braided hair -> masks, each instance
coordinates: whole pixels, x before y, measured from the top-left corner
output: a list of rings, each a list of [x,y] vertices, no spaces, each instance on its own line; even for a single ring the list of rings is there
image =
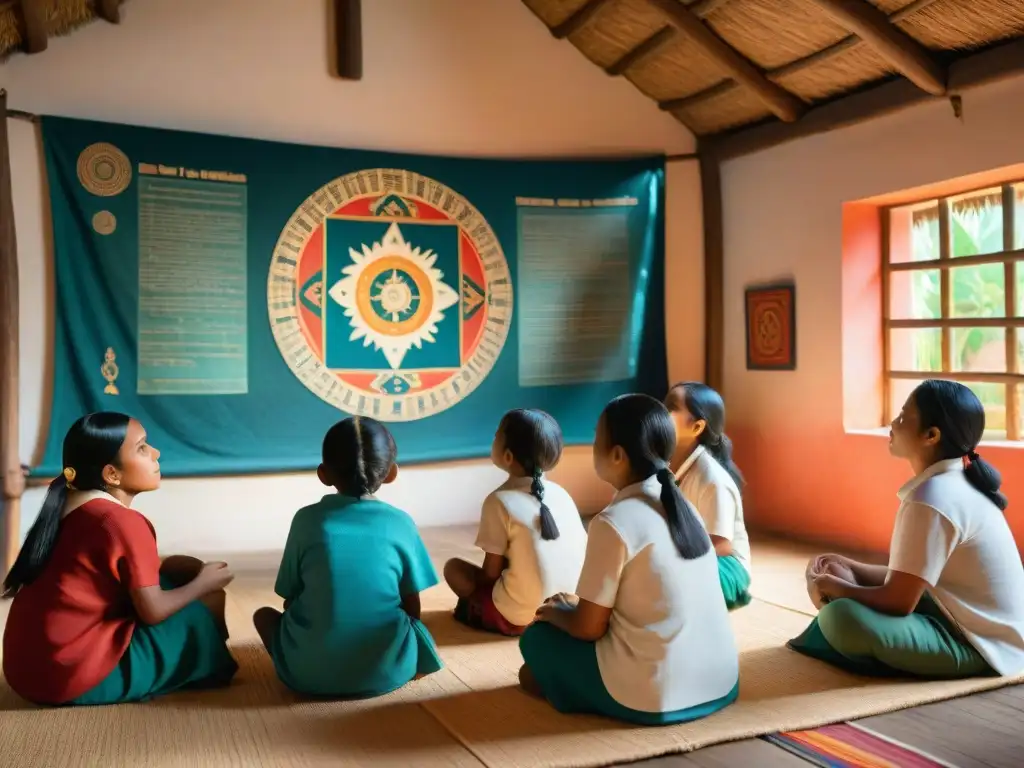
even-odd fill
[[[393,436],[385,426],[372,418],[353,416],[338,422],[325,435],[322,448],[322,461],[339,490],[346,495],[358,498],[375,493],[384,482],[396,461],[397,449]]]
[[[544,540],[555,540],[561,535],[549,507],[544,503],[544,490],[542,474],[557,465],[563,449],[563,441],[560,427],[555,419],[543,411],[531,409],[516,409],[506,413],[500,422],[499,431],[504,443],[504,447],[532,480],[531,493],[539,502],[539,525],[541,536]]]
[[[705,384],[698,382],[685,382],[674,385],[669,391],[664,403],[670,412],[686,410],[695,420],[705,421],[705,427],[696,440],[706,449],[731,476],[738,489],[742,489],[743,481],[742,475],[732,458],[732,442],[724,432],[725,416],[724,401],[718,392]]]
[[[650,396],[642,394],[626,394],[613,399],[605,408],[601,416],[609,447],[618,446],[625,452],[634,476],[641,479],[656,476],[661,486],[660,500],[664,509],[671,538],[681,556],[688,560],[697,559],[710,551],[712,544],[701,520],[692,506],[684,497],[679,489],[669,465],[676,441],[675,427],[671,416],[665,405]]]
[[[1006,510],[1009,499],[1000,491],[1001,475],[998,470],[979,456],[976,449],[984,434],[986,420],[984,407],[973,391],[959,382],[931,379],[923,382],[911,394],[918,411],[921,432],[934,428],[938,430],[940,435],[937,459],[942,460],[966,458],[965,478],[1001,510]]]

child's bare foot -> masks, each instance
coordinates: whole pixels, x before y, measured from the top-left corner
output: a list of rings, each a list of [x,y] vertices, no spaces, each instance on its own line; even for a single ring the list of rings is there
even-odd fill
[[[544,698],[544,694],[529,667],[524,664],[519,671],[519,684],[525,692],[535,697]]]

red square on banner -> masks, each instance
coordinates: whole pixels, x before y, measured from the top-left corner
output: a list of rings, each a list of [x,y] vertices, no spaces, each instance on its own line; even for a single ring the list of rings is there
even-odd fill
[[[794,370],[796,366],[795,288],[792,283],[747,288],[745,297],[747,368],[751,370]]]

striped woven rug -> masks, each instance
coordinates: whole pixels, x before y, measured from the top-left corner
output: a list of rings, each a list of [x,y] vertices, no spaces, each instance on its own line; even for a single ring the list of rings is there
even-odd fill
[[[827,768],[957,768],[920,749],[884,736],[861,725],[852,723],[843,723],[810,730],[771,734],[760,738],[803,759],[810,764]]]

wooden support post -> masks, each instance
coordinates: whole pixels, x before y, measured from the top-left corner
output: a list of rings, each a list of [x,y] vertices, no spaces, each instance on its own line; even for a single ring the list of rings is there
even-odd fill
[[[721,392],[724,378],[724,239],[723,207],[720,170],[721,166],[720,158],[707,147],[699,147],[699,161],[701,181],[704,236],[705,383]]]
[[[19,0],[17,7],[17,12],[21,22],[22,48],[27,54],[34,54],[46,50],[48,43],[48,35],[43,5],[43,0]]]
[[[735,80],[751,90],[784,122],[794,122],[800,118],[808,106],[799,98],[767,78],[761,70],[718,36],[696,15],[676,0],[646,0],[652,7],[660,11],[667,20],[694,43],[709,59],[717,64]]]
[[[0,579],[5,576],[13,564],[20,546],[21,498],[26,484],[19,455],[19,292],[17,253],[7,123],[7,92],[0,88],[0,487],[0,513],[3,519],[0,543]]]
[[[838,23],[859,37],[907,78],[927,93],[938,96],[946,95],[948,71],[921,44],[890,22],[884,13],[865,0],[812,0],[815,4],[829,15]]]
[[[122,0],[97,0],[96,5],[96,13],[99,18],[109,23],[116,24],[120,23],[119,7]]]
[[[334,9],[336,64],[337,75],[342,79],[362,80],[363,68],[361,17],[361,0],[335,0]]]

